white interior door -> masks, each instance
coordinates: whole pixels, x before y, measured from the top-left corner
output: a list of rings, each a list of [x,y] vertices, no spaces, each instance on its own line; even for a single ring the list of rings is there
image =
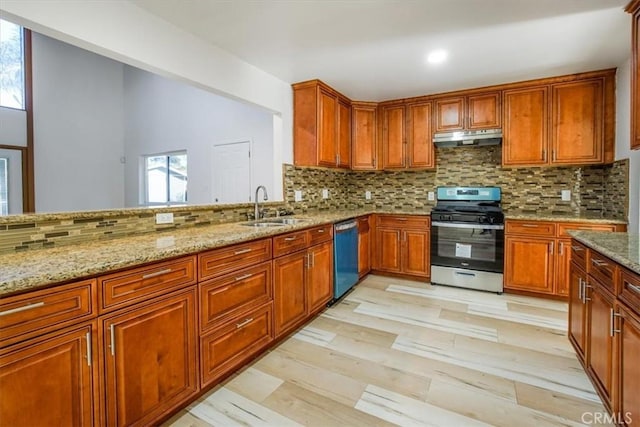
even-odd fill
[[[245,140],[231,143],[218,144],[214,145],[213,150],[212,174],[213,180],[213,197],[214,203],[245,203],[251,201],[251,140]]]
[[[0,215],[15,214],[19,214],[23,213],[22,173],[22,153],[20,150],[6,149],[0,149]]]

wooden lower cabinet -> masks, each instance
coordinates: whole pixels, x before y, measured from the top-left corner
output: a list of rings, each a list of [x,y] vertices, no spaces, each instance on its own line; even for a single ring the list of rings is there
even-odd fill
[[[505,239],[505,256],[504,285],[506,289],[530,291],[547,294],[553,293],[553,284],[555,264],[553,252],[554,239],[508,236]]]
[[[429,218],[420,216],[382,215],[377,218],[375,232],[375,252],[373,269],[377,271],[410,276],[420,278],[430,278],[430,237]]]
[[[314,313],[326,305],[333,295],[333,242],[330,241],[310,248],[307,253],[308,260],[306,281],[307,285],[307,315]]]
[[[640,418],[640,363],[638,363],[638,355],[640,355],[640,315],[626,308],[623,304],[619,304],[617,316],[619,319],[616,350],[617,356],[615,362],[617,369],[614,376],[617,380],[617,397],[616,395],[617,407],[613,410],[618,413],[628,425],[635,425]],[[637,421],[633,423],[629,421]]]
[[[584,366],[586,355],[587,333],[586,329],[587,325],[587,309],[586,302],[583,298],[584,283],[586,282],[587,276],[586,272],[575,263],[571,263],[569,285],[569,329],[568,333],[570,342],[572,343],[576,351],[578,358]]]
[[[370,272],[371,268],[371,235],[372,233],[370,223],[370,216],[358,218],[358,271],[360,279]]]
[[[270,302],[233,320],[210,332],[203,335],[200,341],[201,358],[201,386],[205,387],[229,372],[237,368],[267,346],[273,339],[273,306]]]
[[[401,256],[401,242],[402,230],[393,228],[389,228],[377,227],[375,232],[376,238],[376,258],[375,269],[377,270],[395,273],[399,273],[402,271]]]
[[[196,289],[173,294],[124,312],[120,312],[102,319],[103,351],[106,391],[106,424],[110,426],[139,425],[148,425],[183,403],[198,392],[196,301]]]
[[[612,409],[613,373],[613,327],[614,297],[605,290],[604,286],[590,277],[584,291],[587,302],[588,318],[588,332],[589,346],[587,361],[588,369],[596,380],[595,382],[605,405],[608,409]]]
[[[34,338],[0,350],[0,424],[4,426],[85,426],[99,425],[97,390],[98,379],[97,340],[97,322],[88,323]]]
[[[273,263],[274,293],[274,328],[275,336],[278,337],[287,332],[304,320],[307,312],[306,303],[306,265],[308,260],[306,251],[301,251],[293,254],[274,259]]]

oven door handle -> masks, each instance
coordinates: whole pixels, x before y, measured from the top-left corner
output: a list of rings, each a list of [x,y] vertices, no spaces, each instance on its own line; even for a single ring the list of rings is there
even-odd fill
[[[498,225],[494,224],[458,223],[449,222],[432,222],[432,226],[442,227],[449,228],[455,228],[478,229],[482,229],[503,230],[505,225],[501,224]]]

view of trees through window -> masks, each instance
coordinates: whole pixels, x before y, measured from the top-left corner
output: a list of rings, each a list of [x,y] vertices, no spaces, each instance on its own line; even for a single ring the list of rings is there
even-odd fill
[[[146,156],[145,158],[146,204],[177,204],[186,203],[187,199],[187,156],[186,152],[172,153]]]
[[[21,26],[12,23],[4,20],[0,20],[0,106],[18,109],[24,109],[24,89],[25,85],[24,66],[24,55],[23,30]]]

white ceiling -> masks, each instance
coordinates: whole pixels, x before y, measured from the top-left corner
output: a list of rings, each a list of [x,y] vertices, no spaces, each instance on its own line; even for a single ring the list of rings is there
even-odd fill
[[[378,101],[605,68],[620,66],[630,55],[630,35],[631,17],[622,10],[628,0],[285,0],[129,0],[146,10],[187,31],[192,33],[289,83],[319,78],[352,99]],[[427,52],[438,47],[449,51],[449,61],[438,66],[426,65],[424,59]]]

